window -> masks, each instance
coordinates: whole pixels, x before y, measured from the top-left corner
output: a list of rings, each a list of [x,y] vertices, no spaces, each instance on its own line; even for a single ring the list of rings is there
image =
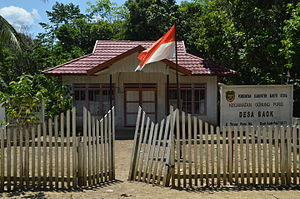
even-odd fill
[[[182,110],[188,113],[190,113],[194,115],[205,115],[206,113],[206,85],[204,84],[181,84],[180,87],[180,106]],[[177,89],[176,84],[171,84],[170,83],[167,98],[169,106],[170,105],[177,107]]]
[[[95,116],[102,116],[107,113],[110,108],[110,85],[108,84],[75,84],[73,85],[74,97],[74,105],[76,106],[78,115],[82,117],[83,111],[83,107],[86,107],[89,111],[90,109],[91,114]],[[112,103],[114,106],[114,84],[112,87]]]

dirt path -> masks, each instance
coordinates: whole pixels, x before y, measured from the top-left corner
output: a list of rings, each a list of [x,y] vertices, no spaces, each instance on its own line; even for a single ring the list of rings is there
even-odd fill
[[[132,145],[133,141],[123,140],[116,140],[116,177],[118,181],[114,183],[101,186],[89,189],[72,191],[60,192],[52,191],[13,193],[6,193],[2,194],[2,198],[48,198],[63,199],[67,198],[71,199],[74,198],[83,199],[87,198],[96,199],[112,199],[125,198],[132,199],[130,198],[145,199],[149,198],[158,199],[164,199],[168,198],[175,199],[194,199],[198,198],[219,199],[247,199],[245,198],[254,199],[296,199],[300,198],[300,190],[239,190],[235,189],[231,190],[230,189],[226,190],[179,190],[155,186],[143,183],[129,182],[127,181],[127,177],[129,169],[129,165],[131,154]]]

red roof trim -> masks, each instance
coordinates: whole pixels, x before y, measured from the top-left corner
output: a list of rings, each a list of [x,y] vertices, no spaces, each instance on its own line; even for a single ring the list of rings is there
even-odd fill
[[[87,71],[87,75],[93,75],[93,74],[102,70],[106,68],[120,60],[136,52],[140,52],[146,49],[140,45],[127,51],[105,62]],[[191,75],[192,73],[191,71],[179,65],[178,66],[179,72],[180,72],[187,75]],[[163,62],[175,70],[176,70],[176,64],[171,61],[165,59],[161,61]]]
[[[131,49],[111,59],[87,71],[87,75],[92,75],[97,72],[104,69],[104,68],[108,67],[114,63],[115,63],[120,60],[136,52],[140,52],[145,49],[140,45],[138,45],[138,46]]]

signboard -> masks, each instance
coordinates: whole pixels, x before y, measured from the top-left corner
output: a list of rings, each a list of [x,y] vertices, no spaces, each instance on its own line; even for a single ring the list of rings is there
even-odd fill
[[[257,126],[280,125],[292,125],[293,101],[293,85],[250,85],[230,86],[222,85],[220,89],[220,126]]]

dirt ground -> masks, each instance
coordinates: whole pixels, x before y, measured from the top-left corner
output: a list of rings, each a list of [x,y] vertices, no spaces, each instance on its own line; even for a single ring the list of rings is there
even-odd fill
[[[272,189],[259,189],[245,190],[237,188],[215,189],[204,188],[195,190],[191,189],[186,190],[182,189],[174,189],[150,185],[140,182],[128,182],[127,179],[128,174],[133,140],[116,140],[116,181],[112,183],[106,184],[88,189],[67,191],[37,191],[35,192],[31,191],[21,192],[3,193],[0,197],[3,198],[55,198],[59,199],[70,198],[70,199],[74,198],[82,199],[86,198],[97,199],[106,199],[131,198],[144,199],[151,198],[158,199],[162,198],[183,199],[191,199],[200,198],[219,199],[217,198],[231,199],[235,198],[244,199],[248,198],[251,199],[293,199],[300,198],[300,190]]]

